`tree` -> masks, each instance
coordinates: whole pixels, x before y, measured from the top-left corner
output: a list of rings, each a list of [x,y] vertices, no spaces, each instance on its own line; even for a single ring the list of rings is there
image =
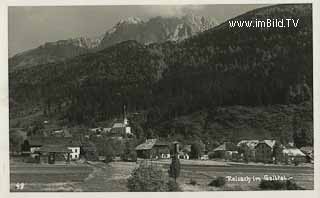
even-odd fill
[[[124,161],[137,161],[137,154],[135,150],[134,149],[134,142],[132,141],[126,141],[125,144],[124,152],[122,153],[121,158]]]
[[[107,143],[105,149],[104,154],[105,152],[105,162],[108,163],[112,161],[115,155],[115,153],[111,145]]]
[[[168,187],[169,179],[161,168],[155,165],[147,164],[147,162],[142,162],[139,167],[133,171],[131,175],[128,179],[127,186],[129,191],[134,192],[164,192],[169,191],[169,185]]]
[[[24,141],[22,135],[18,133],[10,133],[9,135],[10,151],[13,152],[18,152],[23,151],[22,148]],[[27,151],[29,150],[29,146],[26,150]]]
[[[311,134],[310,130],[308,134],[308,132],[310,129],[307,124],[303,123],[304,122],[300,120],[303,119],[297,116],[294,116],[293,121],[293,129],[294,131],[293,136],[293,140],[296,147],[300,148],[304,146],[309,146],[313,144],[312,138],[311,136],[312,132]]]
[[[175,153],[172,159],[172,160],[169,171],[169,177],[174,178],[175,182],[178,177],[179,177],[180,173],[180,163],[177,153]]]
[[[194,142],[191,146],[190,158],[193,159],[198,159],[200,157],[201,153],[201,148],[200,144],[195,142],[195,144]]]
[[[282,153],[282,149],[281,145],[277,140],[276,142],[273,149],[273,156],[275,159],[275,163],[279,163],[277,162],[281,160]]]

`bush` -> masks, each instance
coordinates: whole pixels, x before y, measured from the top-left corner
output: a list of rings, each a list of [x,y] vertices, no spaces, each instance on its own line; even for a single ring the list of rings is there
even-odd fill
[[[191,177],[189,184],[194,185],[198,184],[197,183],[195,179],[194,181]]]
[[[209,186],[220,187],[224,186],[226,182],[225,178],[223,177],[218,177],[216,178],[209,183]]]
[[[136,162],[137,160],[137,153],[134,151],[130,151],[130,153],[125,153],[121,155],[121,160],[129,162]]]
[[[169,181],[167,185],[168,185],[168,190],[171,192],[177,192],[182,191],[178,183],[173,179],[169,179]]]
[[[127,186],[129,191],[134,192],[162,192],[169,191],[168,182],[169,184],[168,178],[162,169],[154,165],[152,165],[145,163],[141,163],[139,167],[133,171],[131,175],[128,180]]]
[[[271,181],[267,180],[262,180],[259,185],[259,187],[263,190],[302,190],[303,188],[297,185],[294,181],[290,180],[285,181],[275,180]]]

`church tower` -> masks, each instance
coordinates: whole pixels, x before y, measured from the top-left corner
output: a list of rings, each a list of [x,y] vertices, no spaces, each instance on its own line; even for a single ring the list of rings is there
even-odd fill
[[[123,108],[123,123],[126,127],[128,125],[128,121],[126,111],[126,105],[124,105]]]

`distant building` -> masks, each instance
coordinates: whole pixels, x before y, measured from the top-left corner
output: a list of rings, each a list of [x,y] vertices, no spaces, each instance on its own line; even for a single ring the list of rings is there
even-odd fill
[[[191,147],[191,145],[184,145],[178,153],[179,159],[190,159]]]
[[[274,140],[261,140],[263,141],[259,141],[259,142],[255,147],[255,157],[257,162],[261,162],[268,163],[273,162],[273,150],[276,143],[276,141]]]
[[[110,128],[105,128],[102,130],[109,134],[115,136],[131,136],[132,134],[131,127],[130,127],[128,119],[127,120],[126,106],[124,106],[123,111],[123,120],[118,122],[113,123],[112,127]]]
[[[306,156],[307,162],[311,162],[311,164],[314,160],[314,148],[309,146],[305,146],[307,147],[301,147],[300,149]]]
[[[38,151],[40,155],[39,154],[40,161],[46,163],[53,164],[57,161],[62,161],[69,162],[70,160],[70,156],[72,152],[68,147],[60,145],[43,145]]]
[[[246,161],[255,161],[255,148],[256,146],[259,142],[259,140],[240,140],[242,141],[238,142],[237,146],[239,149],[241,156],[242,159]]]
[[[229,160],[237,158],[238,153],[236,145],[230,142],[225,142],[213,150],[213,152],[209,155],[212,156],[214,158],[221,158]]]
[[[53,150],[57,147],[63,148],[67,148],[70,152],[69,152],[71,161],[72,160],[78,160],[80,156],[80,142],[70,137],[69,138],[63,137],[43,137],[41,136],[37,137],[30,137],[23,143],[28,145],[29,146],[24,146],[25,148],[28,147],[30,152],[32,156],[36,156],[33,154],[38,154],[45,153],[43,149],[44,148],[52,148]]]
[[[299,163],[303,163],[306,162],[307,159],[305,154],[300,150],[297,148],[285,148],[285,150],[284,148],[282,152],[283,154],[283,158],[285,162],[290,164],[291,163],[295,163],[295,162]]]
[[[135,149],[137,153],[137,157],[139,158],[152,159],[169,159],[170,157],[170,151],[169,144],[166,143],[158,140],[159,139],[147,139],[145,142],[137,146]]]

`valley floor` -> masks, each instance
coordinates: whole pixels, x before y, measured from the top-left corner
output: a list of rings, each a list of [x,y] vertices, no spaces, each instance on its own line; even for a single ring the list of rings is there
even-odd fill
[[[126,184],[127,179],[132,171],[138,166],[138,163],[132,162],[117,162],[107,164],[99,162],[95,163],[79,163],[55,165],[41,164],[31,164],[13,163],[10,167],[10,187],[12,192],[22,191],[25,192],[57,192],[68,191],[72,192],[76,191],[81,192],[124,192],[128,191]],[[177,180],[183,191],[234,191],[259,190],[258,185],[259,181],[239,182],[227,181],[226,185],[220,188],[212,187],[208,186],[212,179],[217,176],[228,177],[258,177],[262,178],[266,175],[273,176],[282,176],[291,177],[300,186],[306,189],[313,189],[313,177],[314,172],[313,167],[299,166],[274,166],[270,165],[266,166],[261,165],[229,164],[225,162],[215,161],[211,161],[181,160],[181,172],[180,176]],[[162,161],[153,161],[153,163],[168,169],[169,165],[168,160]],[[24,188],[21,190],[16,189],[16,184],[24,182]],[[193,185],[190,183],[191,179],[197,183]]]

